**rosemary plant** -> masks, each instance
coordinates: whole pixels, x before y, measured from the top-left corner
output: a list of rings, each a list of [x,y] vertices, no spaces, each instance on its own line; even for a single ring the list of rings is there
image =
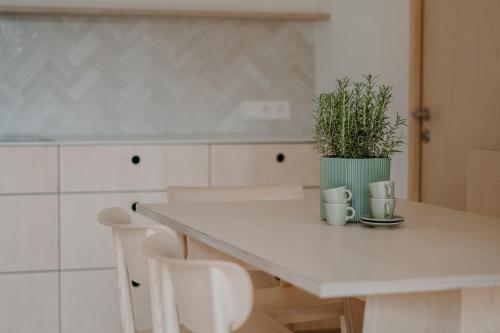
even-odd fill
[[[325,156],[345,158],[389,158],[394,154],[398,152],[404,143],[404,139],[401,127],[406,125],[406,121],[397,114],[395,119],[392,123],[387,115],[388,106],[392,100],[392,87],[383,85],[377,87],[374,75],[365,75],[363,81],[355,82],[347,77],[336,80],[336,88],[331,92],[322,94],[315,100],[314,123],[314,137],[316,149]]]

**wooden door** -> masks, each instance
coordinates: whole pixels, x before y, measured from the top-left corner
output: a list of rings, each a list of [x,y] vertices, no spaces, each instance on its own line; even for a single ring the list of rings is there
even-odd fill
[[[421,131],[428,134],[429,141],[421,140],[421,201],[458,209],[466,209],[467,187],[467,166],[468,150],[473,149],[500,150],[500,0],[423,0],[422,71],[421,106],[430,110],[430,118],[422,121]]]

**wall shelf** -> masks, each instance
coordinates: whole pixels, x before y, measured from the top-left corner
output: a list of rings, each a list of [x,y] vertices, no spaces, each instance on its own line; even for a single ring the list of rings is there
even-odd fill
[[[309,21],[326,21],[330,19],[330,14],[321,12],[280,12],[262,11],[204,10],[160,9],[120,8],[75,7],[25,6],[0,6],[0,15],[58,15],[81,16],[85,15],[98,16],[127,17],[157,17],[180,18],[200,18],[223,19],[247,19],[270,20]]]

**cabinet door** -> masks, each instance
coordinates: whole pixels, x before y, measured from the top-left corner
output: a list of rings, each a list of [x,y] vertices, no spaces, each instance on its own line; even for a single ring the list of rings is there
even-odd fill
[[[154,193],[114,193],[92,194],[61,194],[61,269],[103,268],[115,266],[112,233],[110,229],[99,224],[96,217],[100,211],[109,207],[121,207],[129,212],[134,223],[155,223],[155,222],[134,212],[134,203],[140,202],[145,203],[166,202],[166,192],[158,192]]]
[[[160,145],[156,146],[95,146],[61,147],[61,190],[66,192],[71,191],[105,191],[138,190],[145,191],[165,189],[169,186],[206,186],[208,182],[208,145]]]
[[[59,331],[58,300],[58,272],[53,272],[47,273],[39,272],[31,274],[0,274],[0,293],[1,297],[0,306],[0,332],[5,333],[53,333]]]
[[[2,228],[0,235],[0,272],[47,270],[58,269],[58,202],[57,195],[35,195],[29,196],[20,195],[16,196],[0,196],[0,210],[2,214],[0,221]]]
[[[119,298],[117,284],[117,275],[114,269],[107,270],[71,271],[61,273],[61,323],[62,327],[61,332],[66,333],[122,333],[120,321],[120,313]],[[136,322],[136,327],[139,328],[137,321],[135,307],[134,310],[134,318]]]
[[[57,147],[0,147],[0,193],[26,193],[57,192],[58,182],[58,164]]]
[[[237,186],[287,183],[300,184],[306,186],[319,186],[319,175],[320,155],[312,150],[312,145],[308,144],[256,144],[252,145],[212,145],[212,170],[211,174],[213,186]]]

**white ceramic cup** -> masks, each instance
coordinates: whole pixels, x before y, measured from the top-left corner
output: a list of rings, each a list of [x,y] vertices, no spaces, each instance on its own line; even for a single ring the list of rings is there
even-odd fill
[[[340,226],[345,225],[348,220],[354,218],[355,214],[355,210],[346,203],[337,204],[333,204],[325,203],[324,206],[328,224],[336,226]],[[348,211],[352,212],[348,215]]]
[[[370,205],[371,209],[372,217],[378,219],[390,219],[392,218],[394,214],[395,206],[396,199],[382,199],[370,198]]]
[[[333,188],[331,189],[323,190],[323,198],[326,203],[335,204],[348,203],[352,198],[352,193],[346,186],[342,186],[342,187]]]
[[[394,194],[394,181],[383,181],[379,182],[369,183],[369,190],[370,196],[371,198],[384,199],[391,199],[395,197]]]

